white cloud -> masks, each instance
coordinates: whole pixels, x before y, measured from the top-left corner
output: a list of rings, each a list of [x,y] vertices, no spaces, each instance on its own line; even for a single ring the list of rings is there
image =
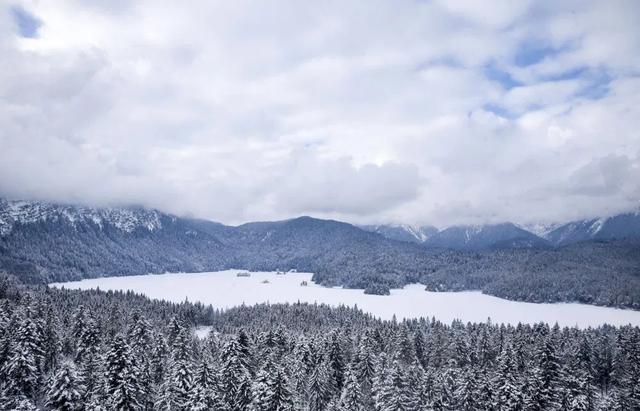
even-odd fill
[[[367,1],[300,3],[287,0],[183,3],[166,1],[116,2],[62,0],[48,3],[33,0],[22,6],[43,22],[35,39],[20,38],[8,7],[0,9],[0,194],[15,197],[35,197],[94,203],[137,203],[232,223],[307,214],[359,222],[390,221],[444,225],[461,222],[559,220],[619,211],[637,206],[639,187],[637,176],[640,137],[637,132],[640,82],[633,67],[640,67],[640,36],[633,19],[640,7],[632,1],[562,3],[446,1]],[[523,67],[515,63],[525,43],[547,48],[533,64]],[[521,84],[516,87],[486,76],[489,64]]]

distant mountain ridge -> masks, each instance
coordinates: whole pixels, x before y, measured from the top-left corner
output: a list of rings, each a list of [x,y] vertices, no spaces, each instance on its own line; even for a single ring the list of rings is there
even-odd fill
[[[366,231],[377,233],[387,238],[395,240],[417,243],[423,243],[434,235],[438,233],[438,229],[435,227],[426,225],[424,226],[414,226],[402,224],[388,224],[386,225],[362,225],[358,227]]]
[[[449,249],[478,250],[483,249],[518,248],[524,248],[549,247],[548,242],[532,233],[522,229],[511,223],[504,223],[500,224],[473,226],[458,226],[450,227],[437,233],[423,244],[428,247],[435,247]]]
[[[632,212],[604,218],[581,220],[568,223],[560,226],[548,233],[546,237],[549,241],[556,245],[561,246],[581,242],[595,240],[616,240],[640,237],[640,212]]]
[[[35,283],[68,281],[94,277],[173,272],[198,272],[231,269],[264,270],[295,269],[314,273],[313,280],[322,285],[385,291],[412,283],[423,283],[429,290],[445,291],[480,290],[501,297],[534,302],[577,301],[594,304],[640,309],[640,241],[583,242],[556,248],[538,245],[540,238],[512,224],[449,228],[431,236],[422,243],[390,239],[377,232],[366,231],[345,222],[302,217],[282,221],[249,223],[233,227],[205,220],[185,218],[138,207],[112,208],[94,208],[38,202],[5,201],[0,202],[0,270],[14,275],[22,281]],[[632,222],[613,219],[597,231],[610,234],[623,223],[630,228]]]
[[[511,223],[498,224],[455,226],[440,230],[432,226],[415,227],[408,225],[372,225],[358,226],[364,230],[374,232],[390,239],[420,244],[429,248],[438,248],[462,250],[474,250],[504,248],[523,248],[546,247],[551,246],[546,240],[530,232]]]
[[[591,241],[622,240],[627,239],[640,238],[640,212],[631,212],[608,217],[573,221],[563,224],[534,223],[517,225],[509,222],[497,224],[451,226],[441,230],[431,226],[416,228],[406,225],[377,225],[359,226],[364,230],[375,232],[390,239],[421,244],[426,247],[465,250],[499,249],[504,248],[539,248],[564,246],[581,242]],[[419,230],[423,230],[424,235],[416,234]]]

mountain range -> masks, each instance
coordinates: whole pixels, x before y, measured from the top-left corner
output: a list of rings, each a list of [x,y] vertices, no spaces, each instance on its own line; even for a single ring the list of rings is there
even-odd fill
[[[607,217],[574,221],[563,224],[536,224],[518,225],[509,222],[497,224],[453,226],[440,230],[432,226],[416,227],[408,225],[378,225],[358,226],[364,230],[375,232],[391,239],[421,244],[426,247],[465,250],[475,250],[509,248],[539,248],[564,246],[581,242],[603,240],[618,240],[632,238],[640,238],[640,212],[633,212]]]
[[[41,283],[105,276],[174,272],[201,272],[235,268],[240,269],[273,271],[293,269],[314,273],[314,281],[327,286],[373,289],[381,292],[410,283],[423,283],[429,290],[452,291],[475,289],[506,298],[529,301],[580,301],[594,304],[640,308],[640,245],[637,214],[627,214],[608,218],[565,224],[554,229],[542,238],[511,223],[481,226],[452,227],[439,231],[432,228],[410,229],[404,226],[357,227],[348,223],[304,217],[272,222],[256,222],[235,226],[229,226],[205,220],[185,218],[139,207],[109,208],[93,208],[34,201],[0,201],[0,271],[8,272],[24,282]]]
[[[162,234],[171,231],[186,243],[203,240],[203,236],[219,246],[232,243],[236,246],[241,243],[261,244],[276,232],[275,228],[293,225],[301,221],[313,221],[317,224],[302,231],[296,240],[311,238],[318,227],[339,224],[361,231],[378,234],[386,239],[420,245],[426,248],[461,250],[507,249],[514,248],[540,248],[560,246],[595,240],[615,240],[640,237],[640,212],[622,214],[609,217],[574,221],[563,224],[538,224],[518,225],[508,222],[497,224],[453,226],[440,230],[433,226],[415,226],[398,224],[368,225],[353,226],[335,221],[314,219],[309,217],[273,222],[253,222],[234,227],[206,220],[184,218],[141,207],[97,208],[32,201],[11,201],[0,198],[0,239],[38,226],[73,229],[81,235],[102,234],[110,236],[132,234],[136,237],[149,237],[153,233]],[[362,233],[358,234],[364,238],[371,238]]]

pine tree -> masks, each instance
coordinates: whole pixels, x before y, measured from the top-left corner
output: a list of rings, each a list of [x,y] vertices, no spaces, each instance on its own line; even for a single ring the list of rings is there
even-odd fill
[[[24,398],[20,398],[22,399],[17,400],[15,404],[16,405],[11,406],[11,408],[7,408],[7,409],[11,409],[13,411],[38,411],[38,409],[30,399]]]
[[[408,389],[407,379],[403,371],[403,367],[398,358],[392,361],[391,369],[381,387],[376,394],[376,409],[383,411],[407,411],[416,409],[418,402],[416,392]]]
[[[9,360],[4,373],[7,377],[3,391],[5,397],[19,397],[30,398],[34,396],[38,385],[39,373],[34,356],[31,351],[20,345],[18,345],[12,349],[12,354]]]
[[[405,327],[401,327],[396,336],[396,344],[398,352],[398,360],[403,364],[408,366],[413,364],[417,361],[416,357],[414,341],[410,338],[410,332],[406,326]]]
[[[365,399],[365,407],[370,408],[373,404],[372,400],[374,396],[373,389],[373,385],[376,374],[376,364],[377,360],[373,351],[373,345],[369,337],[365,334],[364,338],[361,341],[358,350],[357,361],[354,368],[354,371],[359,382],[363,396]]]
[[[427,358],[426,353],[425,341],[423,332],[419,328],[414,334],[414,348],[415,354],[419,364],[424,368],[428,367],[428,362]]]
[[[331,340],[329,346],[329,351],[327,357],[328,358],[330,383],[332,392],[338,394],[342,391],[344,380],[345,364],[344,359],[340,345],[338,334],[334,331],[331,336]]]
[[[455,365],[455,360],[452,360],[442,374],[440,383],[439,384],[439,395],[442,406],[446,409],[453,409],[457,410],[459,408],[458,403],[458,398],[456,394],[459,390],[459,372]]]
[[[151,350],[152,352],[150,363],[152,378],[154,384],[161,384],[165,379],[167,374],[169,349],[163,336],[159,333],[155,333]]]
[[[106,384],[105,388],[108,399],[107,408],[122,411],[133,411],[142,409],[140,402],[141,389],[136,374],[136,365],[130,348],[122,335],[117,335],[114,339],[106,356],[105,360]]]
[[[75,362],[78,368],[79,377],[82,381],[85,387],[85,401],[93,396],[97,396],[101,395],[97,391],[101,389],[101,385],[102,364],[100,356],[100,341],[99,332],[94,320],[89,317],[83,324],[83,328],[79,337],[76,349]]]
[[[464,411],[473,411],[482,408],[478,402],[477,394],[478,388],[478,384],[476,371],[473,369],[467,369],[464,373],[460,386],[458,387],[457,396],[459,399],[460,409]]]
[[[53,309],[49,303],[45,309],[44,320],[41,327],[41,334],[43,339],[41,343],[43,351],[43,371],[46,372],[53,369],[57,366],[59,359],[62,346],[62,342],[59,334],[60,326],[57,316],[54,314]]]
[[[187,330],[184,329],[175,337],[172,351],[173,357],[172,357],[170,378],[167,385],[167,389],[171,409],[182,410],[187,410],[191,399],[191,391],[193,387],[193,380],[192,363],[190,343],[190,337]]]
[[[216,378],[209,364],[209,360],[205,357],[202,360],[198,368],[194,382],[194,386],[190,400],[189,407],[190,410],[205,410],[222,409],[223,405],[221,399],[218,395],[217,390],[217,383]]]
[[[560,406],[560,398],[559,389],[561,386],[561,372],[560,363],[556,355],[555,345],[552,337],[544,337],[540,347],[536,352],[534,360],[536,364],[529,375],[527,387],[528,387],[527,393],[524,400],[527,409],[536,410],[546,410],[556,408]]]
[[[513,350],[511,344],[506,343],[498,359],[498,368],[496,376],[493,383],[496,393],[496,405],[497,409],[507,411],[514,411],[522,408],[522,402],[519,385],[514,375],[516,368]]]
[[[284,370],[280,367],[276,367],[275,373],[270,381],[272,395],[270,401],[270,411],[294,411],[294,406],[293,395],[290,389],[290,384],[287,376]]]
[[[359,411],[363,410],[364,405],[362,393],[360,389],[360,385],[356,376],[353,370],[350,367],[345,374],[345,384],[340,399],[340,406],[344,411],[348,410]]]
[[[579,355],[570,359],[568,364],[564,365],[562,374],[563,376],[563,392],[561,404],[562,408],[578,411],[591,410],[595,408],[595,390],[591,382],[591,374],[582,366],[587,364],[582,361]]]
[[[311,370],[309,377],[308,389],[309,405],[310,411],[322,411],[330,400],[331,394],[328,385],[329,376],[328,373],[328,368],[325,362],[319,357],[317,357]]]
[[[246,357],[243,351],[242,346],[237,339],[231,339],[224,347],[222,353],[222,367],[220,381],[220,388],[222,395],[222,400],[227,410],[232,411],[241,411],[246,410],[251,401],[251,377],[247,367]]]
[[[481,368],[475,371],[475,378],[477,381],[476,402],[479,409],[491,410],[495,400],[495,394],[492,388],[491,380],[487,371],[485,368]]]
[[[46,404],[49,409],[59,411],[73,411],[83,409],[82,393],[81,395],[82,388],[79,382],[74,366],[69,363],[63,363],[60,369],[55,375],[53,379],[47,395]]]
[[[270,359],[267,360],[264,366],[257,374],[252,386],[252,395],[253,399],[251,405],[251,411],[266,411],[270,409],[270,401],[273,394],[271,390],[271,374],[274,370],[274,366]]]

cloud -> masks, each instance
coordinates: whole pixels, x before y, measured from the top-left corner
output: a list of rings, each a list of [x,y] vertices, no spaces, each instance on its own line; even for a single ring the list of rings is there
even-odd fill
[[[308,213],[349,213],[359,215],[365,215],[385,211],[417,198],[421,181],[417,167],[391,163],[386,163],[380,166],[373,164],[366,164],[358,168],[354,167],[348,157],[334,160],[321,160],[307,154],[302,154],[291,160],[285,168],[286,176],[282,176],[281,183],[276,182],[274,192],[275,207],[293,214]]]
[[[298,3],[289,0],[179,3],[167,1],[119,2],[62,0],[54,2],[25,1],[19,10],[39,26],[27,37],[12,7],[2,6],[0,13],[0,195],[102,204],[140,204],[231,223],[308,214],[357,222],[401,222],[443,225],[492,221],[557,221],[619,211],[637,206],[640,100],[640,36],[633,18],[640,10],[637,1],[554,3],[497,1],[479,6],[476,1],[373,1]]]

